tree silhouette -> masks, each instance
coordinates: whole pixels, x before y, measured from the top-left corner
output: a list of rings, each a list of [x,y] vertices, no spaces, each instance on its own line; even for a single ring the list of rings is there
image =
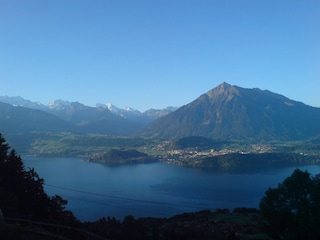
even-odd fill
[[[76,221],[76,220],[72,213],[64,210],[67,203],[67,201],[58,196],[50,197],[46,194],[43,187],[44,179],[40,178],[36,171],[33,168],[26,170],[22,161],[21,157],[17,155],[14,149],[11,149],[5,139],[4,139],[0,133],[0,207],[5,217],[26,218],[31,219],[50,221],[54,222],[58,221],[71,223]]]
[[[319,230],[320,224],[320,179],[319,175],[312,177],[310,175],[307,171],[304,172],[298,169],[296,169],[291,176],[287,178],[276,188],[269,188],[266,192],[260,203],[260,207],[261,213],[268,222],[268,229],[271,236],[275,239],[320,239],[320,234]]]

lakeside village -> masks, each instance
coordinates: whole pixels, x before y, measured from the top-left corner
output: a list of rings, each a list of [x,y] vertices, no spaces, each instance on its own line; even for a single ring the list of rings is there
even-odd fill
[[[267,145],[253,144],[249,148],[245,150],[233,149],[223,148],[225,149],[216,150],[214,149],[202,150],[198,148],[192,149],[184,149],[166,150],[166,154],[159,156],[160,161],[181,166],[190,165],[191,162],[193,166],[201,165],[201,159],[224,155],[237,153],[240,154],[251,154],[253,153],[258,154],[269,153],[274,151],[277,148],[272,146]],[[163,151],[166,147],[166,143],[157,146],[156,150],[161,150]]]
[[[151,147],[144,146],[138,149],[112,149],[104,154],[95,153],[86,157],[86,161],[103,163],[109,165],[118,165],[140,163],[162,162],[179,166],[198,167],[210,166],[217,165],[224,168],[232,166],[237,168],[241,162],[245,161],[246,165],[267,164],[283,164],[284,162],[294,164],[320,164],[320,150],[315,146],[303,145],[295,143],[262,144],[226,143],[219,143],[215,146],[193,147],[195,145],[189,147],[177,145],[171,141],[165,141]],[[258,156],[261,161],[258,162],[254,161]]]

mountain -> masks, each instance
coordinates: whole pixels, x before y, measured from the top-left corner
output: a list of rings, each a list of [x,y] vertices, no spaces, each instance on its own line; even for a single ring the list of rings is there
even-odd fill
[[[78,102],[72,102],[61,100],[55,100],[46,105],[37,102],[33,102],[20,97],[16,97],[0,96],[0,113],[4,113],[0,117],[0,127],[8,132],[27,131],[68,131],[82,133],[94,133],[116,135],[130,135],[141,130],[157,117],[170,112],[171,107],[166,110],[154,110],[152,114],[145,114],[128,107],[121,109],[111,104],[97,104],[96,107],[90,107]],[[36,119],[36,121],[31,119],[30,114]]]
[[[176,107],[166,107],[168,108],[160,109],[150,109],[144,112],[142,115],[143,116],[150,119],[154,120],[158,118],[162,117],[172,112],[173,112],[179,108]]]
[[[142,113],[141,112],[130,107],[120,108],[119,108],[114,105],[110,103],[103,104],[99,103],[95,106],[98,107],[102,108],[107,109],[114,114],[126,119],[135,119],[140,117]]]
[[[99,103],[101,104],[96,104],[97,107],[107,108],[108,109],[113,113],[124,118],[139,121],[144,121],[149,123],[154,120],[160,117],[162,117],[176,110],[178,108],[176,107],[172,107],[172,106],[162,109],[151,109],[147,110],[143,113],[137,110],[127,107],[121,109],[110,103],[104,104]]]
[[[139,122],[136,122],[129,120],[111,112],[108,108],[98,107],[93,107],[87,106],[78,102],[71,102],[60,100],[56,100],[51,102],[45,110],[43,110],[47,112],[57,116],[62,119],[75,126],[78,132],[87,133],[112,134],[110,135],[129,135],[134,133],[138,131],[143,128],[147,124]]]
[[[77,102],[70,102],[61,100],[57,100],[49,103],[49,109],[44,110],[48,112],[60,117],[65,120],[79,127],[83,132],[98,133],[117,135],[129,135],[139,131],[149,124],[150,122],[159,117],[167,114],[174,110],[173,107],[157,110],[150,110],[143,113],[137,110],[127,107],[121,109],[110,103],[104,104],[96,104],[96,107],[89,107]]]
[[[27,100],[19,96],[12,97],[6,96],[0,96],[0,102],[7,103],[13,106],[17,106],[30,108],[35,109],[42,110],[46,108],[47,107],[39,102],[33,102],[29,100]]]
[[[102,110],[99,108],[107,109],[115,115],[119,116],[125,119],[141,122],[141,121],[147,124],[156,119],[174,111],[178,108],[176,107],[169,107],[162,109],[150,109],[144,112],[141,112],[130,107],[120,108],[110,103],[103,104],[98,102],[94,108]],[[17,106],[46,111],[47,112],[52,113],[61,117],[65,119],[69,117],[68,109],[73,108],[71,105],[78,102],[71,102],[63,100],[55,100],[51,101],[47,106],[39,102],[33,102],[29,100],[23,98],[19,96],[14,97],[4,96],[0,96],[0,102],[7,103],[13,106]]]
[[[231,139],[290,140],[298,140],[320,135],[320,108],[311,107],[299,102],[291,100],[279,94],[274,93],[267,90],[261,90],[257,88],[252,89],[248,89],[230,85],[226,83],[223,83],[209,91],[190,103],[163,117],[159,118],[150,124],[141,134],[148,137],[175,138],[194,136],[199,136],[208,137],[216,139]]]
[[[32,131],[48,131],[52,132],[65,131],[73,131],[75,130],[73,126],[62,119],[58,117],[40,110],[33,109],[19,106],[13,106],[6,103],[0,102],[0,133],[18,133]]]

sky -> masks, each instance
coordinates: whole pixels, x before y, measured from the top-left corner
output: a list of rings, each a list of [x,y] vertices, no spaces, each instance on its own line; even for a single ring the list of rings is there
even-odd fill
[[[55,99],[75,101],[94,107],[96,103],[112,103],[119,107],[129,106],[142,111],[152,108],[160,109],[169,106],[179,107],[193,101],[202,94],[224,82],[242,87],[266,89],[312,106],[320,107],[320,1],[302,0],[148,0],[0,0],[0,96],[19,96],[46,104]]]

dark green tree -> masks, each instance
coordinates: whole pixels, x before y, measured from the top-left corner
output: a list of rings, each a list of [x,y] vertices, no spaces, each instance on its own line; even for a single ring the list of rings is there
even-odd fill
[[[296,169],[291,176],[287,178],[275,188],[269,188],[266,192],[260,203],[260,208],[262,216],[267,220],[269,234],[275,239],[320,239],[320,176],[311,177],[307,171],[304,172],[298,169]]]
[[[25,185],[25,179],[27,175],[20,157],[16,155],[15,151],[10,149],[4,138],[0,134],[0,207],[6,216],[15,217],[19,215],[22,205],[21,201],[23,196],[22,195],[26,192]]]
[[[72,213],[64,210],[67,201],[58,196],[50,197],[45,193],[43,185],[44,181],[33,168],[26,170],[22,161],[21,157],[17,155],[14,149],[11,149],[5,139],[4,139],[0,133],[0,207],[5,217],[25,218],[46,221],[71,223],[76,221],[76,220]]]

